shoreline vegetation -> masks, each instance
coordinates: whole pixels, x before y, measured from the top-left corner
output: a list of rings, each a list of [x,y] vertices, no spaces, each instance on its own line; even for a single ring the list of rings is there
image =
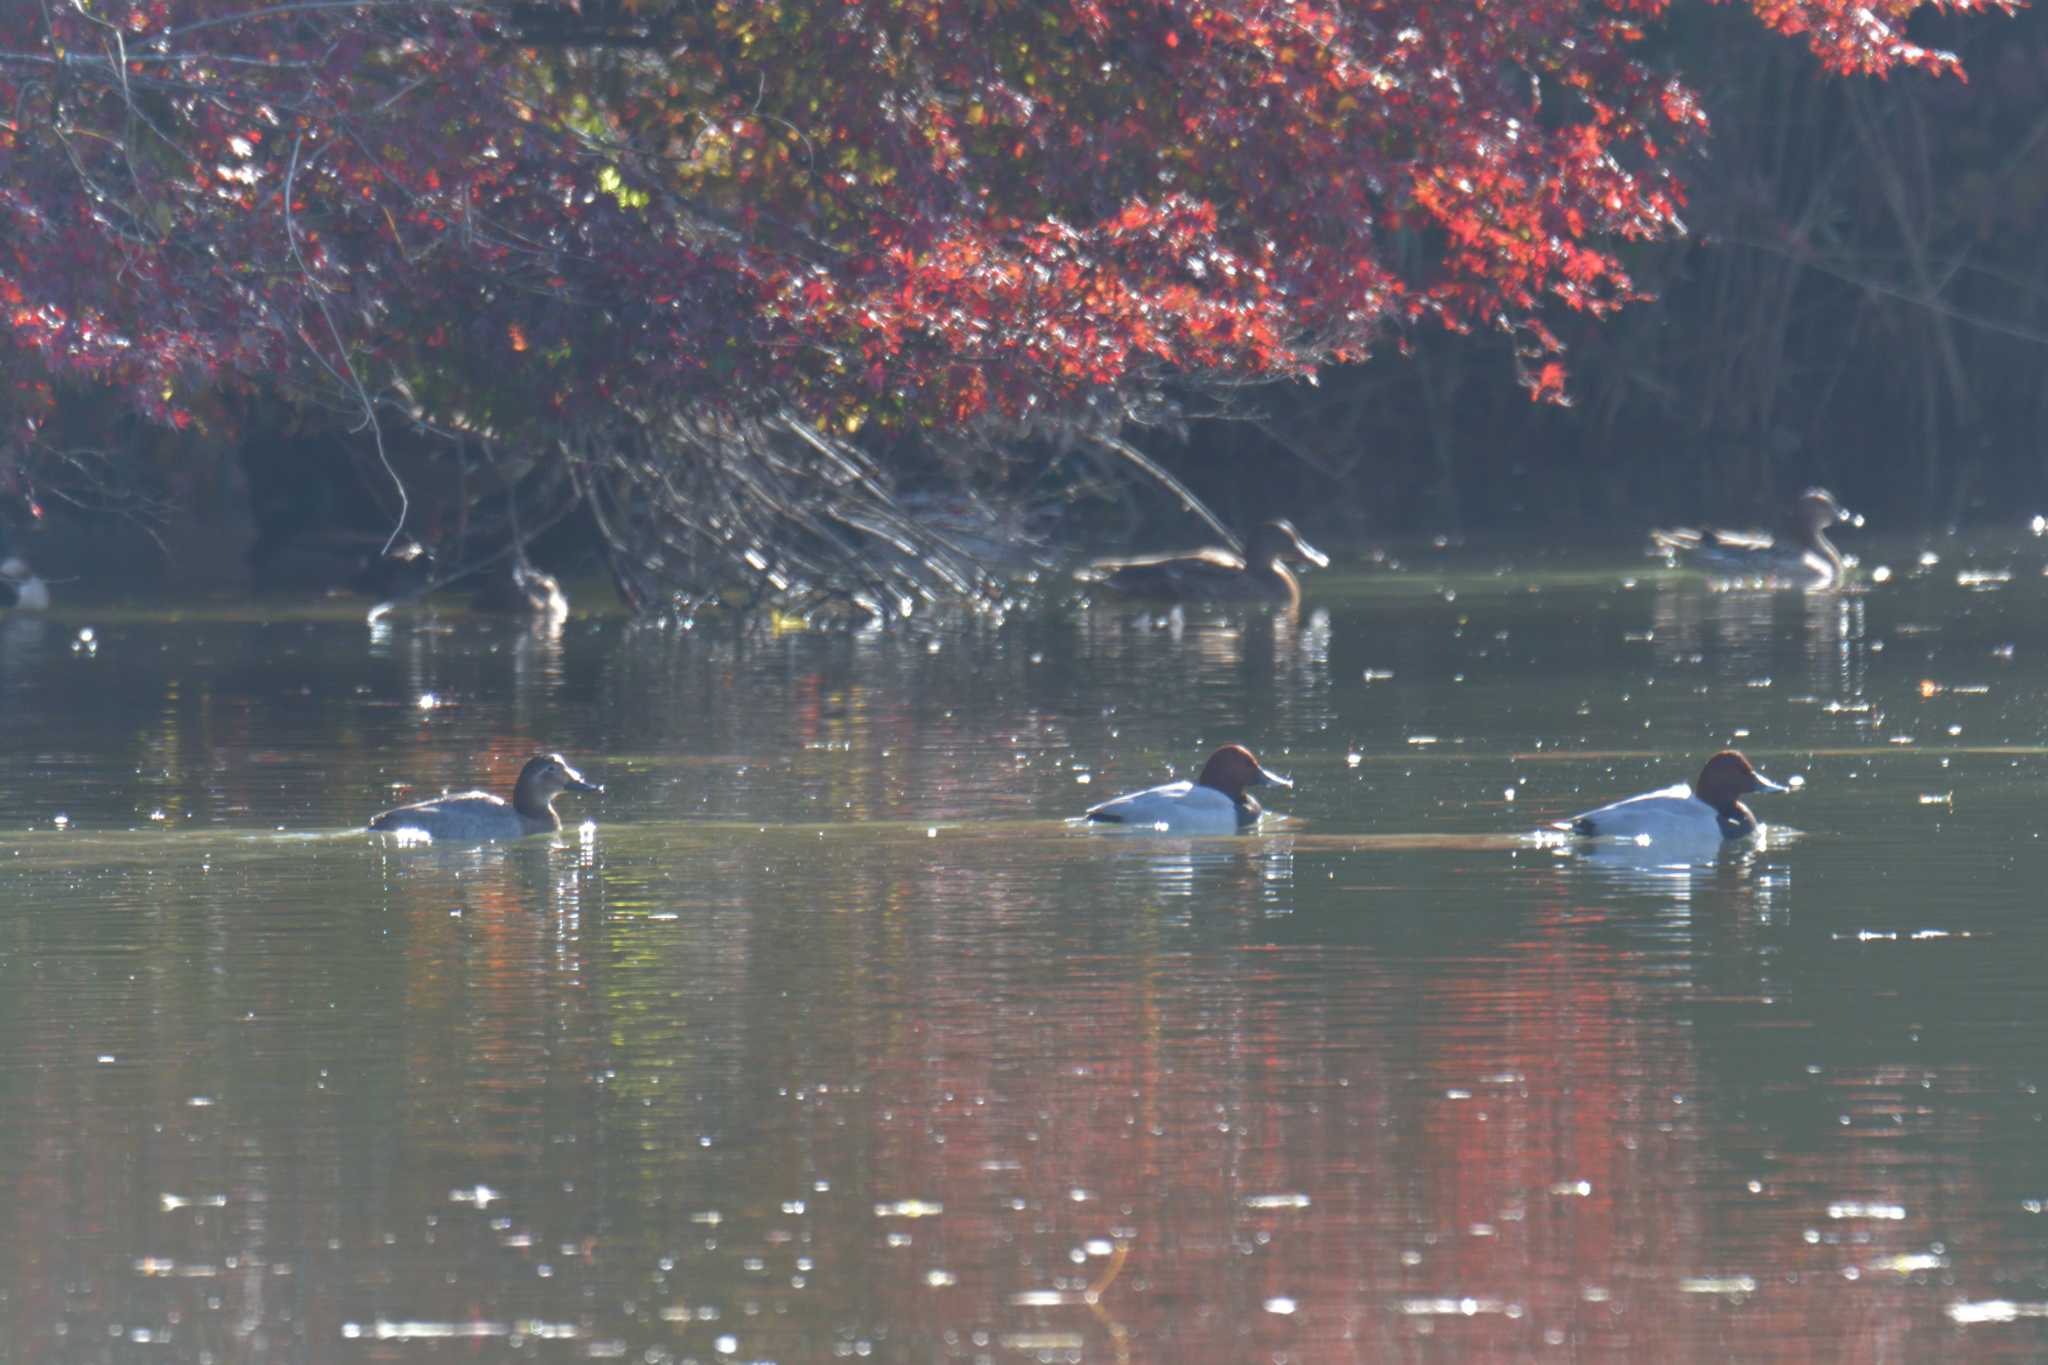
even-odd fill
[[[919,47],[917,32],[790,5],[775,33],[691,29],[691,7],[585,5],[575,32],[525,7],[476,6],[496,46],[427,11],[399,21],[337,17],[361,64],[318,85],[279,63],[203,105],[172,85],[50,85],[26,59],[55,38],[26,20],[0,26],[0,84],[79,129],[146,111],[86,182],[22,121],[1,140],[17,228],[0,264],[14,323],[0,347],[18,418],[0,450],[0,535],[56,578],[129,572],[202,585],[391,594],[477,582],[520,561],[608,578],[631,609],[838,602],[885,618],[994,591],[987,573],[1085,554],[1189,548],[1282,515],[1319,540],[1550,532],[1605,542],[1670,519],[1766,524],[1793,491],[1822,483],[1894,530],[2023,519],[2048,493],[2048,399],[2038,377],[2048,336],[2048,19],[1923,10],[1903,31],[1927,50],[1852,69],[1733,6],[1680,6],[1634,38],[1589,24],[1619,66],[1545,68],[1548,34],[1423,26],[1416,41],[1545,76],[1543,95],[1479,87],[1438,116],[1473,138],[1513,123],[1542,150],[1512,169],[1545,185],[1480,184],[1457,210],[1412,187],[1461,168],[1398,101],[1361,114],[1364,93],[1415,90],[1389,65],[1334,111],[1307,82],[1341,77],[1248,27],[1252,6],[1177,4],[1142,35],[1108,18],[1064,36],[1108,55],[1107,94],[1239,121],[1197,133],[1134,115],[1111,138],[1076,69],[969,52],[958,69],[912,64],[838,72],[850,35]],[[448,98],[513,70],[525,99],[609,100],[588,127],[563,114],[488,186],[453,193],[442,172],[505,162],[507,129],[485,108],[410,178],[395,140],[358,164],[333,139],[384,126],[368,111],[316,114],[314,96]],[[1076,222],[1102,190],[996,131],[1102,137],[1111,193],[1172,166],[1184,193],[1126,205],[1057,244],[1029,223]],[[212,47],[203,0],[186,0],[131,47],[223,61],[277,36],[242,23]],[[743,82],[760,109],[819,106],[804,138],[712,116]],[[1254,150],[1291,133],[1283,171],[1362,178],[1297,200],[1260,168]],[[1256,64],[1298,103],[1281,125],[1229,106]],[[908,131],[851,122],[884,89],[942,122]],[[433,57],[431,97],[382,68],[398,38]],[[572,213],[522,219],[548,175],[586,196]],[[1344,246],[1378,282],[1365,290],[1311,260]],[[1560,169],[1565,150],[1600,127],[1605,170]],[[1621,195],[1634,207],[1550,238],[1554,261],[1524,249]],[[100,238],[73,222],[83,183],[99,198]],[[977,193],[1003,206],[975,230],[954,201]],[[64,234],[79,277],[42,287]],[[1006,80],[1040,91],[1041,108],[1001,106]],[[874,222],[925,222],[880,251]],[[1348,210],[1378,215],[1369,228],[1303,220]],[[1243,149],[1238,161],[1199,164],[1215,137]],[[1373,121],[1386,151],[1365,154],[1353,124]],[[204,153],[188,186],[168,150]],[[937,0],[917,11],[941,29],[960,16]],[[1333,14],[1328,47],[1365,41]],[[1609,81],[1575,102],[1565,78]],[[1793,6],[1819,26],[1840,5]]]

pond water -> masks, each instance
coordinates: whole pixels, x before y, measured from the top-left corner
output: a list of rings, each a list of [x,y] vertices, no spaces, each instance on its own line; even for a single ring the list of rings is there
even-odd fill
[[[729,638],[577,617],[555,635],[465,616],[78,606],[0,624],[0,721],[13,775],[0,797],[0,1358],[26,1361],[630,1360],[634,1361],[2037,1360],[2048,1354],[2048,847],[2048,542],[2015,537],[1866,551],[1861,590],[1832,595],[1717,592],[1628,558],[1568,563],[1468,548],[1314,577],[1304,612],[1061,610],[939,636]],[[1759,798],[1765,845],[1691,868],[1547,845],[1529,832],[1598,801],[1684,779],[1729,742],[1799,792]],[[1076,829],[1063,820],[1102,796],[1183,774],[1230,739],[1297,780],[1260,833],[1201,841]],[[380,807],[474,784],[502,788],[535,749],[561,749],[608,793],[562,797],[563,833],[486,846],[406,846],[358,831]]]

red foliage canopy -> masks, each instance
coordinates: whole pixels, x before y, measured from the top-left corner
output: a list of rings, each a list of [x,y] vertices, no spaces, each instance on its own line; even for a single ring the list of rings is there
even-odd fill
[[[945,429],[993,412],[1024,417],[1166,373],[1233,380],[1307,374],[1417,320],[1510,330],[1526,340],[1533,389],[1559,386],[1542,315],[1556,305],[1604,313],[1632,296],[1616,244],[1676,231],[1683,198],[1670,155],[1706,127],[1694,95],[1643,54],[1668,0],[1123,0],[416,0],[412,3],[268,4],[253,0],[96,0],[90,5],[0,6],[0,353],[18,395],[58,379],[102,382],[154,416],[182,424],[219,387],[279,377],[324,378],[365,399],[400,385],[427,408],[505,427],[619,406],[776,404],[843,432],[882,422]],[[1766,25],[1802,38],[1831,72],[1948,71],[1953,60],[1904,42],[1899,28],[1919,0],[1747,0]],[[1950,0],[1948,10],[2006,7],[2001,0]]]

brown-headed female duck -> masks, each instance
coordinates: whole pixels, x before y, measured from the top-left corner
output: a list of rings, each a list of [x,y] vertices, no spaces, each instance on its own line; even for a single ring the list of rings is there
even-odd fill
[[[477,790],[402,806],[379,814],[368,823],[371,831],[412,831],[426,834],[435,840],[476,841],[516,838],[529,834],[558,831],[562,823],[551,802],[562,791],[602,793],[604,787],[589,782],[558,753],[534,756],[525,764],[517,780],[511,801]]]

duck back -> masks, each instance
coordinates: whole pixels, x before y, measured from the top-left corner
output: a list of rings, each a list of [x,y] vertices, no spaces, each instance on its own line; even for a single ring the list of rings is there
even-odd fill
[[[551,821],[523,814],[503,799],[479,790],[398,807],[376,816],[367,827],[374,831],[416,830],[438,839],[497,839],[559,829],[559,816]]]

